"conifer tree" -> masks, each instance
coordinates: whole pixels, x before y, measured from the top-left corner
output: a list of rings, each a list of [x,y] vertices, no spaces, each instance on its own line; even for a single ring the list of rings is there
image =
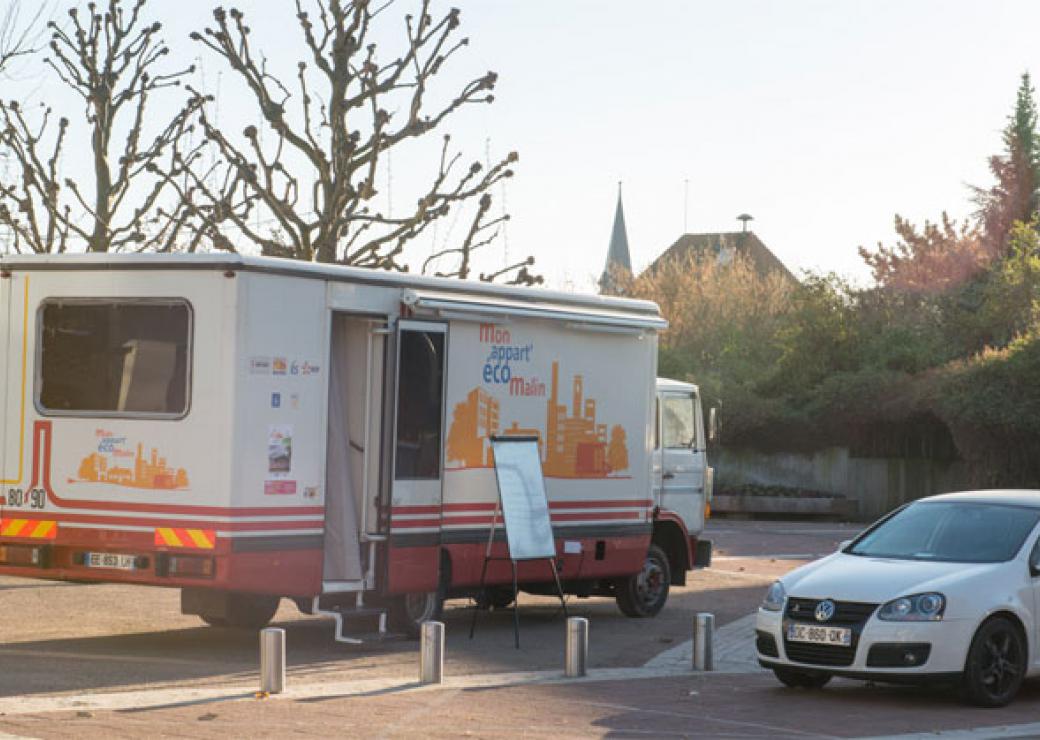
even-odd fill
[[[1040,137],[1037,132],[1037,108],[1034,89],[1028,71],[1022,75],[1017,93],[1015,107],[1003,132],[1004,152],[990,157],[989,166],[997,182],[989,189],[975,188],[975,199],[979,207],[978,216],[982,230],[985,250],[992,256],[1006,255],[1010,231],[1016,221],[1028,222],[1038,209],[1038,186],[1040,182]]]

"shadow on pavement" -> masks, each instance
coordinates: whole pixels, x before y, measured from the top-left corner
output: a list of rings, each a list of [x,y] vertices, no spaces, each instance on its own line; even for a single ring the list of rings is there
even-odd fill
[[[0,697],[180,685],[249,685],[258,675],[258,640],[255,632],[199,626],[116,635],[12,642],[0,646]],[[467,638],[472,612],[465,601],[450,601],[443,618],[446,628],[446,673],[450,675],[562,669],[566,623],[558,602],[548,598],[522,596],[520,615],[520,650],[514,649],[512,610],[480,612],[474,639]],[[570,599],[567,606],[571,615],[590,619],[590,667],[639,667],[660,652],[689,639],[693,612],[716,611],[720,625],[744,615],[760,596],[761,586],[745,588],[714,589],[676,589],[666,609],[654,619],[634,620],[621,616],[612,599]],[[288,680],[298,682],[360,680],[386,676],[413,679],[417,671],[418,641],[400,638],[349,645],[333,642],[331,619],[298,618],[276,622],[286,629]]]

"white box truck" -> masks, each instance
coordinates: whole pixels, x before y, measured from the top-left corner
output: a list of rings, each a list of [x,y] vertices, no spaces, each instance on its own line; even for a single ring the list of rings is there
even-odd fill
[[[308,613],[386,614],[404,630],[437,615],[445,598],[469,596],[500,606],[512,599],[509,563],[492,562],[485,591],[476,595],[497,494],[489,436],[517,434],[538,436],[564,589],[578,595],[613,595],[628,616],[653,616],[688,569],[710,558],[710,545],[699,540],[710,490],[700,403],[693,385],[655,381],[657,332],[666,326],[655,304],[235,255],[12,255],[0,258],[0,346],[7,348],[0,366],[0,469],[0,574],[41,578],[159,585],[182,588],[182,609],[216,625],[259,626],[269,621],[284,596]],[[520,563],[520,586],[533,593],[550,588],[545,564]],[[505,555],[504,538],[496,537],[496,555]]]

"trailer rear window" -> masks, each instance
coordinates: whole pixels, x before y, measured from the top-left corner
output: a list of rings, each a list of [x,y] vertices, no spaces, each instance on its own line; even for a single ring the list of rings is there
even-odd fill
[[[52,299],[44,302],[40,312],[37,388],[37,403],[43,413],[112,416],[183,416],[188,410],[191,310],[186,301],[148,299],[117,301]]]

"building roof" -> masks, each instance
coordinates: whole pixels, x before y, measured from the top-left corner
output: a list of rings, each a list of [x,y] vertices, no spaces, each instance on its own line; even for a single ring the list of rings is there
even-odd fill
[[[623,269],[629,272],[632,270],[630,254],[624,218],[620,183],[614,221],[611,234],[605,266],[599,281],[600,289],[605,292],[612,286],[611,274],[613,269]]]
[[[730,260],[734,254],[741,254],[748,258],[757,271],[764,276],[777,271],[794,282],[798,280],[794,275],[764,244],[753,231],[733,232],[690,234],[684,234],[652,263],[648,270],[653,270],[666,262],[693,254],[715,258],[722,262]]]

